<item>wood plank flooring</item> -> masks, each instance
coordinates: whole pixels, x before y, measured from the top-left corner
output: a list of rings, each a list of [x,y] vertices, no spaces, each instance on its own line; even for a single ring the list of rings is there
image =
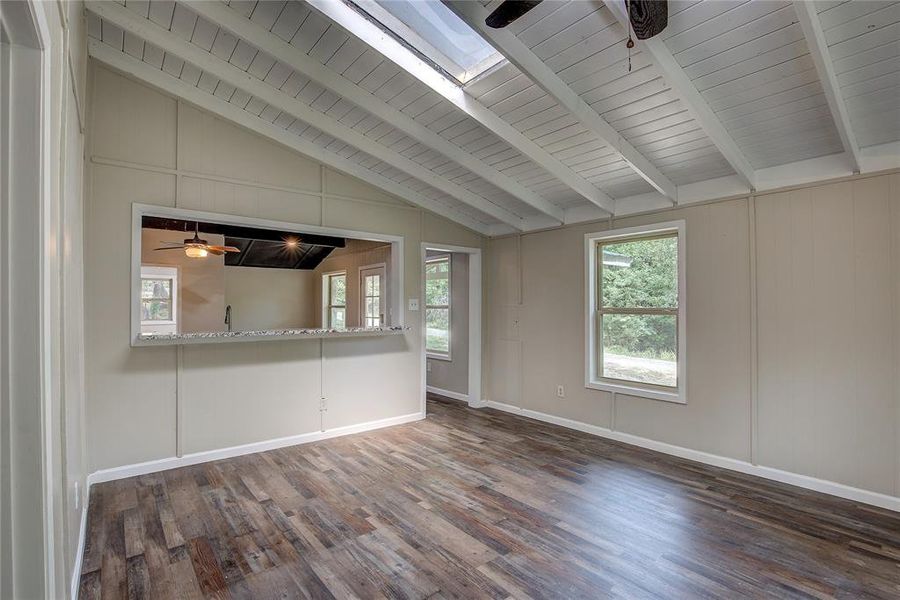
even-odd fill
[[[197,598],[577,598],[900,597],[900,514],[682,460],[492,410],[473,410],[453,401],[430,399],[427,421],[97,485],[91,491],[88,531],[80,587],[80,599]]]

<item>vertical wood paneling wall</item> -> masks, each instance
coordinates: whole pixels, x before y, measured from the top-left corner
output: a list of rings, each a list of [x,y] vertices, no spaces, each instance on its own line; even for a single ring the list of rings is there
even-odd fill
[[[319,164],[98,65],[93,65],[93,117],[89,129],[89,191],[85,241],[87,308],[88,459],[91,471],[262,441],[420,412],[420,313],[407,314],[408,334],[366,339],[297,340],[253,343],[131,348],[129,344],[129,269],[131,203],[138,202],[405,236],[405,297],[420,297],[419,244],[423,240],[481,247],[481,236],[380,192],[367,184],[326,169]],[[329,410],[320,413],[319,397],[326,396]]]
[[[669,211],[490,240],[486,260],[487,320],[485,387],[488,400],[670,444],[884,494],[900,496],[900,218],[900,174],[896,172],[776,193],[675,209]],[[686,406],[583,388],[584,320],[583,237],[586,232],[685,218],[687,225],[687,402]],[[555,396],[558,384],[565,385],[566,398]]]
[[[759,382],[759,460],[761,464],[896,496],[897,434],[896,428],[897,392],[895,383],[896,287],[892,241],[892,204],[900,203],[899,175],[868,178],[770,195],[757,199]]]

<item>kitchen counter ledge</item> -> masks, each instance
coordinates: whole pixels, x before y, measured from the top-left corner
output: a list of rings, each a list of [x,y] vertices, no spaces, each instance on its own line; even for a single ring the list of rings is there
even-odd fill
[[[161,333],[141,334],[133,341],[133,346],[181,345],[192,344],[298,339],[371,337],[404,334],[410,327],[396,326],[388,327],[331,329],[313,328],[286,329],[223,332],[207,332],[172,334]]]

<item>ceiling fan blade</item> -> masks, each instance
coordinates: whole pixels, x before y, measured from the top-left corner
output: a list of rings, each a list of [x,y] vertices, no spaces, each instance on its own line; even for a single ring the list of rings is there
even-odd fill
[[[485,23],[488,26],[495,29],[499,29],[507,26],[525,14],[539,4],[543,0],[505,0],[486,18]]]
[[[628,4],[629,10],[629,18],[636,37],[641,40],[650,38],[662,32],[667,25],[668,8],[666,0],[629,0]]]
[[[239,248],[232,246],[207,245],[207,248],[211,250],[215,249],[216,250],[224,252],[240,252]]]
[[[152,249],[155,251],[162,250],[183,250],[185,246],[181,245],[176,246],[162,247]]]
[[[158,242],[164,246],[177,247],[182,247],[184,244],[180,242],[162,241]]]
[[[207,247],[206,249],[208,253],[213,255],[220,256],[225,254],[225,252],[221,250],[216,249],[212,247]]]

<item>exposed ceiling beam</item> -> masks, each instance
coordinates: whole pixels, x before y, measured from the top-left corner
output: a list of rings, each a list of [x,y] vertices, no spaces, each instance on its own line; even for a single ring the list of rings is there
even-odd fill
[[[640,50],[646,53],[665,81],[683,103],[686,108],[737,174],[751,189],[755,189],[755,174],[754,169],[723,125],[661,39],[657,36],[646,40],[635,40]],[[630,26],[624,0],[605,0],[606,5],[622,27],[627,30]]]
[[[481,3],[468,0],[450,0],[444,4],[485,38],[525,75],[564,106],[585,128],[594,133],[606,144],[616,151],[638,174],[659,192],[673,201],[677,201],[677,187],[599,114],[576,93],[526,45],[513,33],[506,28],[496,29],[487,26],[484,21],[490,13]]]
[[[372,22],[343,2],[332,0],[306,0],[310,5],[409,73],[517,150],[542,167],[587,200],[610,214],[614,211],[614,200],[604,192],[579,175],[486,107],[460,87],[443,76]]]
[[[183,39],[135,12],[113,2],[90,1],[85,4],[90,11],[138,37],[155,45],[234,87],[241,89],[346,144],[350,145],[470,206],[519,230],[524,230],[524,219],[502,207],[437,174],[371,138],[325,114],[284,92],[261,81],[252,75]]]
[[[360,179],[420,207],[458,223],[484,235],[489,235],[493,230],[490,226],[457,211],[441,203],[421,196],[414,191],[379,174],[312,143],[247,111],[149,65],[91,37],[88,41],[89,55],[113,68],[220,117],[283,145],[337,170]]]
[[[192,0],[184,3],[193,11],[209,21],[251,44],[343,98],[385,121],[411,138],[436,151],[541,212],[559,221],[563,222],[563,210],[415,120],[349,79],[322,64],[223,3]]]
[[[846,154],[850,161],[853,172],[860,173],[860,149],[854,136],[848,110],[844,101],[831,59],[828,47],[816,9],[816,3],[809,1],[799,1],[795,0],[793,4],[811,56],[815,65],[827,102]]]

